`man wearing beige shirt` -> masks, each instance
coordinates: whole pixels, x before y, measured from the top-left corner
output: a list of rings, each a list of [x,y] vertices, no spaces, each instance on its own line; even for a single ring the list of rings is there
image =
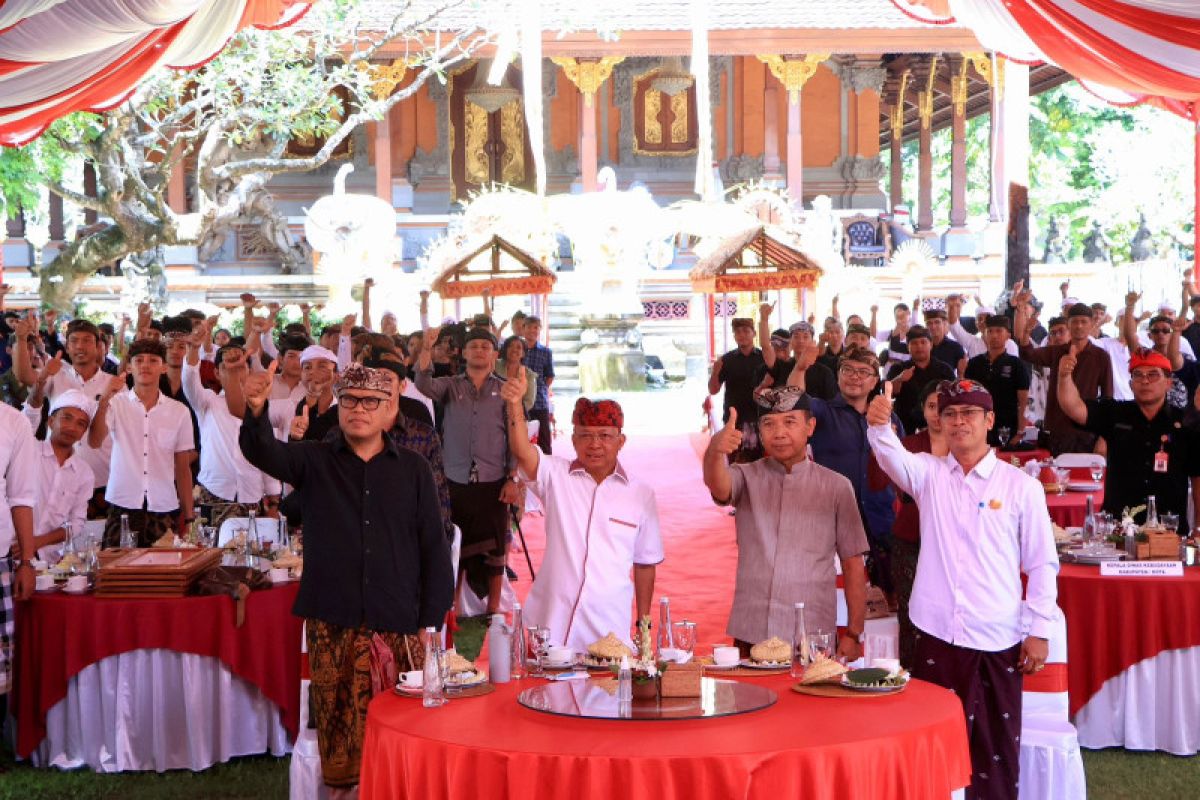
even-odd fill
[[[836,578],[834,555],[841,559],[848,613],[848,626],[837,647],[838,655],[848,660],[859,659],[865,614],[866,576],[863,556],[869,548],[852,486],[845,477],[808,459],[805,448],[816,424],[805,394],[796,387],[766,390],[759,395],[758,433],[766,456],[749,464],[727,464],[726,455],[740,447],[741,435],[734,410],[724,428],[713,437],[704,456],[704,481],[718,505],[734,505],[739,556],[734,600],[727,631],[743,648],[773,636],[789,641],[793,636],[795,603],[804,601],[807,631],[836,631]]]

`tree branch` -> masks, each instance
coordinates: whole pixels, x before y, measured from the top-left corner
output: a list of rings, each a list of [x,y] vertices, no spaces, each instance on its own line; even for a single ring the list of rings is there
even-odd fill
[[[69,189],[58,182],[45,181],[45,185],[49,191],[82,208],[100,213],[107,213],[107,208],[100,200]]]

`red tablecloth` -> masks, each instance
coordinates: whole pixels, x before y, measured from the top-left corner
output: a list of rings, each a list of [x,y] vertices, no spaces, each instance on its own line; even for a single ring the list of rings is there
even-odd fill
[[[1200,569],[1186,569],[1184,578],[1102,577],[1095,566],[1063,565],[1058,576],[1058,603],[1066,618],[1068,646],[1068,682],[1070,713],[1075,715],[1100,688],[1104,682],[1139,662],[1166,650],[1200,646]]]
[[[229,596],[209,596],[174,599],[101,599],[91,595],[41,594],[16,606],[15,670],[12,697],[17,725],[17,755],[27,758],[46,735],[45,724],[48,711],[67,695],[69,680],[86,667],[114,655],[138,649],[158,648],[219,658],[236,675],[258,687],[266,697],[279,706],[282,724],[294,739],[299,722],[300,647],[302,620],[290,613],[299,584],[253,592],[247,600],[244,626],[235,628],[234,602]]]
[[[970,759],[961,704],[950,691],[916,680],[901,694],[887,697],[836,699],[805,696],[792,691],[789,676],[755,679],[777,691],[780,700],[768,709],[744,715],[707,720],[646,722],[580,719],[552,716],[519,706],[516,697],[526,680],[503,685],[490,695],[454,700],[440,709],[425,709],[419,700],[384,693],[370,705],[360,785],[363,800],[399,800],[438,797],[504,798],[561,797],[573,800],[699,800],[707,798],[838,800],[902,798],[944,798],[970,779]]]
[[[1101,490],[1093,492],[1079,492],[1069,491],[1061,495],[1055,494],[1047,494],[1046,499],[1047,505],[1051,519],[1061,527],[1082,527],[1086,516],[1086,497],[1091,496],[1094,501],[1094,508],[1097,512],[1101,510],[1104,499],[1104,492]]]

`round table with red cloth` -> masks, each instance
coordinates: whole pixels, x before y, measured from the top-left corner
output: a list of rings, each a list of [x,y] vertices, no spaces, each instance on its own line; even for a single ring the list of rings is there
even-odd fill
[[[914,679],[902,693],[886,697],[820,698],[792,692],[793,679],[786,675],[752,679],[777,691],[778,702],[763,711],[716,719],[681,721],[627,721],[568,718],[530,710],[517,704],[517,694],[538,679],[510,682],[481,697],[453,699],[441,708],[425,709],[419,699],[384,693],[373,700],[369,711],[359,791],[364,800],[415,800],[432,797],[508,798],[561,797],[573,800],[687,800],[739,798],[759,800],[800,797],[810,800],[885,800],[889,798],[945,798],[970,780],[970,759],[961,704],[951,691]]]
[[[1054,493],[1046,494],[1046,502],[1050,517],[1053,522],[1064,528],[1069,527],[1082,527],[1086,516],[1086,497],[1092,497],[1095,511],[1100,511],[1104,501],[1104,493],[1102,489],[1092,492],[1068,491],[1061,495]]]
[[[1068,683],[1070,714],[1075,715],[1105,683],[1139,662],[1163,652],[1200,646],[1200,569],[1188,568],[1180,578],[1101,576],[1098,566],[1062,565],[1058,577],[1058,603],[1066,618],[1068,647]]]
[[[74,596],[59,592],[37,595],[16,605],[15,660],[11,700],[17,723],[17,755],[27,758],[46,735],[46,716],[52,707],[67,696],[69,681],[86,667],[114,655],[140,649],[163,649],[214,657],[226,664],[232,673],[254,685],[280,709],[281,723],[294,740],[299,722],[300,647],[302,620],[291,613],[299,583],[289,583],[284,586],[252,592],[245,602],[244,624],[235,626],[235,603],[229,595],[170,598],[108,599],[90,595]]]

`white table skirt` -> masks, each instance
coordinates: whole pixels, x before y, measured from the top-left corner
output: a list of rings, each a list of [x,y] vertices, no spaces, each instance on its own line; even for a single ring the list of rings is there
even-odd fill
[[[99,772],[184,769],[201,770],[234,757],[269,752],[278,757],[290,752],[289,738],[280,721],[279,708],[250,683],[234,675],[220,659],[162,649],[143,649],[112,656],[84,669],[70,681],[67,697],[51,708],[47,718],[47,735],[31,758],[35,765],[71,769],[87,766]]]
[[[1180,756],[1191,756],[1200,752],[1200,647],[1165,651],[1138,663],[1103,684],[1101,688],[1076,715],[1075,720],[1080,745],[1087,748],[1121,747],[1133,750],[1161,750]]]

